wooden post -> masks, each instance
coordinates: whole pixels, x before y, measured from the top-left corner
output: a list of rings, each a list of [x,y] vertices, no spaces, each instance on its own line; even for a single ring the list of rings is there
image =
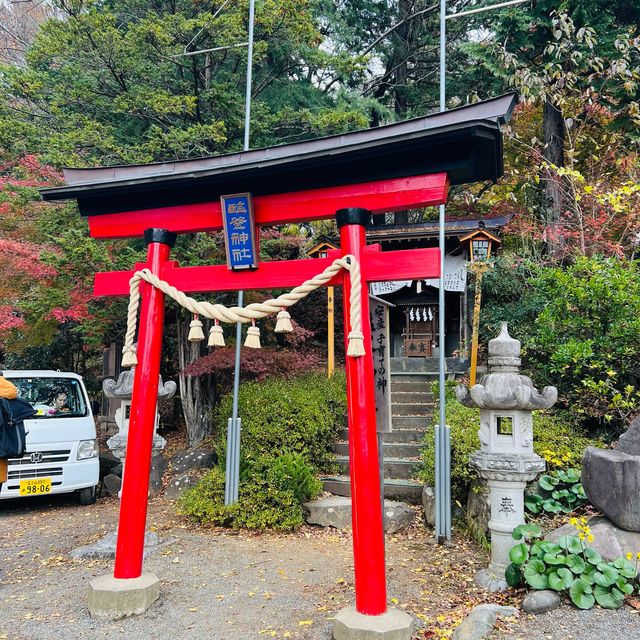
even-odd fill
[[[484,273],[488,267],[488,263],[474,262],[472,265],[472,269],[475,275],[475,291],[473,316],[472,335],[469,388],[476,384],[477,357],[479,336],[479,325],[481,305],[482,285],[482,278]]]
[[[126,470],[123,482],[114,571],[114,578],[129,579],[141,577],[142,570],[153,435],[155,424],[158,383],[159,379],[164,316],[164,293],[146,283],[140,285],[141,305],[137,353],[138,363],[135,370],[125,464]],[[147,267],[156,275],[161,274],[163,265],[168,261],[170,249],[175,243],[175,234],[162,229],[152,228],[144,232],[147,245]]]
[[[360,358],[346,357],[350,473],[352,509],[356,610],[360,614],[375,616],[384,614],[387,609],[384,537],[377,438],[372,348],[369,318],[369,299],[367,283],[364,279],[361,295],[362,329],[366,354]],[[362,265],[365,245],[365,226],[371,215],[368,210],[358,208],[340,209],[336,215],[341,241],[342,255],[353,255]],[[345,277],[343,287],[345,334],[345,349],[350,326],[350,306],[351,284],[349,278]]]

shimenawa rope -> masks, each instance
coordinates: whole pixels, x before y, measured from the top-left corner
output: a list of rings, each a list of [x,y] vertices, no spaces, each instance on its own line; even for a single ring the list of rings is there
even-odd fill
[[[360,267],[354,256],[347,255],[337,259],[321,273],[277,298],[267,300],[261,303],[253,303],[245,307],[227,307],[223,305],[197,301],[145,269],[135,272],[130,281],[130,299],[128,307],[127,328],[123,350],[122,366],[131,367],[137,364],[136,351],[134,344],[138,308],[140,299],[139,286],[142,280],[157,288],[192,313],[220,322],[237,323],[251,322],[275,313],[282,319],[285,309],[295,304],[313,291],[326,284],[343,269],[349,272],[351,285],[350,300],[350,331],[348,335],[348,346],[347,355],[351,357],[360,357],[365,354],[362,330],[361,305],[361,280]]]

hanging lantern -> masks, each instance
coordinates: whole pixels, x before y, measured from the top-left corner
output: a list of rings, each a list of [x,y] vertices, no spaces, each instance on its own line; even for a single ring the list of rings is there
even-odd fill
[[[486,262],[491,256],[492,251],[502,242],[497,236],[490,233],[482,226],[476,230],[460,238],[460,243],[467,249],[470,262]]]

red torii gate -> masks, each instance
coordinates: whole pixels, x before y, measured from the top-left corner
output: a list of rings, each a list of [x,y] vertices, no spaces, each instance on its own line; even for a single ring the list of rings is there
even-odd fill
[[[366,246],[365,227],[372,215],[369,209],[357,207],[337,210],[336,219],[340,232],[340,251],[331,251],[327,258],[283,261],[263,263],[254,271],[231,272],[226,266],[181,267],[169,259],[170,249],[175,240],[175,232],[151,227],[143,232],[148,246],[147,262],[136,264],[136,270],[147,268],[155,275],[184,292],[272,289],[295,286],[323,271],[338,257],[351,254],[359,262],[363,286],[361,296],[365,356],[360,358],[346,357],[347,393],[356,603],[357,612],[368,615],[381,615],[387,610],[383,525],[381,504],[378,447],[376,429],[373,364],[369,323],[368,282],[435,278],[440,276],[440,252],[433,248],[381,252],[379,245]],[[128,465],[123,481],[119,526],[127,532],[126,536],[118,536],[114,573],[115,578],[138,578],[142,573],[147,498],[158,379],[160,367],[165,295],[147,283],[141,283],[141,305],[137,356],[126,458],[136,463]],[[128,295],[133,271],[96,273],[94,292],[96,296]],[[448,184],[445,173],[428,178],[429,190],[419,199],[425,207],[446,202]],[[349,274],[342,272],[326,284],[343,288],[345,327],[350,326],[349,305],[351,290]],[[364,204],[376,201],[375,193],[370,199],[365,196],[353,199]],[[271,218],[262,211],[259,220],[270,225]],[[410,198],[414,198],[415,190],[409,189]],[[261,210],[257,201],[256,214]]]
[[[45,200],[77,198],[81,214],[88,217],[91,234],[95,238],[146,237],[147,260],[135,269],[145,268],[182,291],[192,292],[292,287],[324,270],[337,257],[350,254],[360,263],[362,282],[438,278],[441,266],[438,249],[421,249],[381,252],[379,246],[365,246],[365,226],[371,214],[444,204],[450,184],[497,179],[502,173],[502,146],[499,125],[513,109],[514,97],[509,95],[476,105],[372,130],[228,156],[165,164],[64,171],[71,186],[43,191]],[[383,530],[375,417],[374,382],[366,285],[361,294],[365,356],[346,358],[356,604],[356,611],[367,616],[382,616],[387,610]],[[182,267],[168,258],[177,233],[222,229],[219,195],[253,190],[256,224],[261,226],[333,217],[334,212],[340,229],[341,249],[326,258],[263,263],[254,271],[231,272],[226,266]],[[114,576],[119,583],[133,584],[142,574],[148,486],[164,315],[164,293],[142,281],[138,352],[131,409]],[[95,274],[95,296],[128,295],[132,271]],[[345,300],[350,298],[350,282],[343,272],[326,284],[342,286]],[[345,329],[349,326],[348,307],[345,303]],[[110,584],[104,591],[121,588]]]

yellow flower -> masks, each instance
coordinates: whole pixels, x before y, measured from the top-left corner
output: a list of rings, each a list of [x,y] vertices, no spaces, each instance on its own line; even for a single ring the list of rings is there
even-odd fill
[[[627,560],[631,560],[633,558],[633,554],[630,552],[629,551],[626,555]]]
[[[579,537],[581,541],[584,541],[585,537],[585,534],[583,533],[579,533],[579,534],[578,538]]]
[[[640,561],[640,552],[639,552],[635,555],[637,555],[637,559],[639,559]]]
[[[590,533],[587,537],[588,542],[591,543],[593,542],[594,538],[595,537],[591,534]]]
[[[570,525],[576,526],[578,525],[578,521],[577,518],[573,517],[569,520]]]

